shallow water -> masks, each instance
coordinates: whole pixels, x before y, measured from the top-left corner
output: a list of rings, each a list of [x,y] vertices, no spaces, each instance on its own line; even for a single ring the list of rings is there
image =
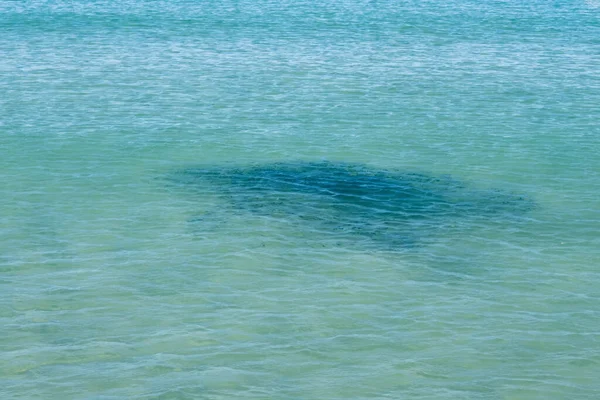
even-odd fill
[[[541,2],[505,2],[278,1],[193,2],[189,1],[65,1],[0,2],[0,397],[57,399],[244,398],[343,399],[406,398],[441,399],[595,399],[600,389],[599,305],[600,219],[600,77],[599,6],[595,1]]]

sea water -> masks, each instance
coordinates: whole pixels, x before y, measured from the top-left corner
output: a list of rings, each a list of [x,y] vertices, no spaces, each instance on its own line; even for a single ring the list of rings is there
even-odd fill
[[[0,398],[14,399],[598,399],[600,388],[600,5],[597,0],[547,1],[238,0],[224,1],[90,1],[0,1]]]

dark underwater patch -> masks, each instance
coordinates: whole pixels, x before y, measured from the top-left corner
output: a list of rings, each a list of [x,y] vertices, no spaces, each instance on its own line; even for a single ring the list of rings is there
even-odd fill
[[[201,231],[213,224],[227,224],[227,218],[244,213],[270,218],[291,224],[299,230],[313,232],[321,237],[339,238],[349,245],[373,246],[391,249],[416,245],[420,240],[448,227],[497,222],[501,220],[507,222],[528,212],[534,207],[534,203],[526,197],[500,190],[477,190],[462,182],[447,176],[433,176],[417,173],[407,173],[374,169],[364,165],[324,161],[279,163],[239,167],[222,166],[191,168],[179,171],[170,178],[171,183],[190,193],[216,196],[220,199],[218,208],[192,219],[196,230]]]

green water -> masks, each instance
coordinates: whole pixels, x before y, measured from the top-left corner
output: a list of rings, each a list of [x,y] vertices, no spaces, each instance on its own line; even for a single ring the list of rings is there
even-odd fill
[[[68,1],[0,2],[0,399],[598,399],[600,392],[600,4],[596,1],[337,1]]]

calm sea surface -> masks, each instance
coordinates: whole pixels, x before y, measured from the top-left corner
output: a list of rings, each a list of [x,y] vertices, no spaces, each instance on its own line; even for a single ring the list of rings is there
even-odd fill
[[[600,0],[411,1],[367,0],[98,1],[0,1],[0,399],[600,399]]]

